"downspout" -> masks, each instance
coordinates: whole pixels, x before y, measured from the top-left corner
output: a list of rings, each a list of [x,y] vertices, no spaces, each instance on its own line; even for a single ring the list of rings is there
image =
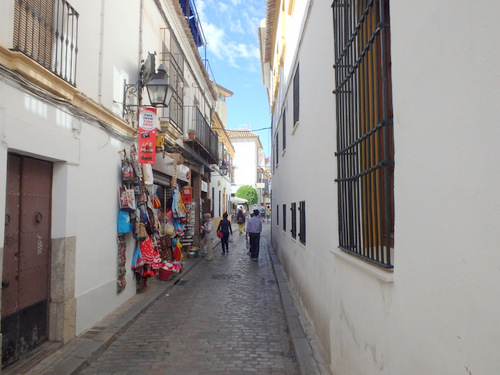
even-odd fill
[[[139,57],[138,55],[139,69],[140,69],[142,65],[143,47],[143,28],[144,8],[144,0],[140,0],[140,10],[139,31]]]
[[[98,78],[98,103],[102,105],[102,92],[103,78],[102,74],[103,70],[103,58],[104,36],[104,30],[105,8],[105,0],[101,0],[101,15],[100,13],[101,18],[100,26],[99,45],[99,55]]]

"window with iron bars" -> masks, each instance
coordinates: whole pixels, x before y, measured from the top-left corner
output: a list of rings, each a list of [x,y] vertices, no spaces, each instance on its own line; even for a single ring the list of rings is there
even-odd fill
[[[291,203],[291,209],[290,207],[291,213],[291,234],[292,238],[296,239],[297,235],[297,226],[296,222],[297,218],[297,207],[296,202],[292,202],[294,203]]]
[[[182,51],[179,43],[176,37],[172,34],[170,29],[162,29],[163,34],[162,49],[160,62],[164,64],[167,70],[169,84],[173,91],[172,97],[168,107],[158,107],[158,117],[162,119],[168,119],[170,124],[175,127],[181,132],[183,132],[184,126],[184,103],[183,99],[184,95],[183,82],[183,73],[185,62],[185,57]],[[171,42],[167,45],[168,40]]]
[[[335,88],[337,132],[337,157],[338,176],[336,180],[338,184],[339,246],[342,250],[388,269],[393,268],[394,212],[393,185],[394,156],[393,137],[393,119],[391,81],[391,76],[389,0],[334,0],[332,5],[335,43]]]
[[[286,215],[287,217],[286,212],[287,214],[286,209],[286,204],[284,204],[282,205],[283,213],[283,225],[282,223],[283,231],[287,232],[286,231]]]
[[[23,53],[74,86],[76,82],[76,72],[78,48],[78,24],[79,14],[66,0],[16,0],[14,10],[13,49]]]
[[[286,132],[287,128],[286,127],[286,108],[283,109],[282,120],[282,137],[283,151],[286,150]]]
[[[276,208],[276,226],[280,227],[279,226],[279,205],[277,205]]]
[[[293,80],[293,126],[295,126],[299,121],[300,105],[299,84],[299,65],[297,65],[296,71]]]
[[[306,243],[306,212],[305,201],[300,201],[299,204],[299,233],[299,240],[304,246]]]
[[[277,167],[279,163],[279,134],[277,131],[275,138],[275,167]]]

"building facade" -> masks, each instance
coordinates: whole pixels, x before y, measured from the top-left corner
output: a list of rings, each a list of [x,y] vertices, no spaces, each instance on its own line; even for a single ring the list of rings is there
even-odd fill
[[[231,214],[231,184],[233,177],[233,171],[232,167],[235,151],[226,129],[227,119],[227,107],[226,98],[230,97],[234,94],[229,90],[220,85],[216,85],[215,89],[217,93],[217,102],[214,114],[213,130],[217,132],[219,141],[219,163],[217,167],[213,168],[210,181],[212,195],[212,203],[211,212],[216,224],[221,220],[224,213]]]
[[[500,358],[496,349],[500,343],[500,320],[496,285],[500,282],[498,245],[500,236],[494,225],[500,221],[498,158],[494,154],[500,130],[497,126],[500,76],[496,73],[500,55],[493,42],[500,33],[496,19],[500,6],[493,2],[470,5],[467,1],[422,2],[378,0],[374,1],[267,1],[267,14],[259,29],[263,77],[273,116],[272,192],[273,204],[272,241],[294,291],[309,318],[334,374],[494,374],[500,370]]]
[[[261,172],[265,162],[265,158],[263,148],[258,135],[253,131],[246,129],[232,129],[227,131],[235,150],[234,167],[234,181],[232,185],[232,194],[236,193],[239,188],[243,185],[249,185],[257,189],[257,183],[261,181]]]
[[[193,2],[184,0],[167,2],[148,0],[124,4],[119,1],[25,1],[3,1],[0,23],[0,209],[0,234],[3,265],[2,318],[3,367],[46,340],[68,342],[136,294],[136,283],[131,267],[137,240],[132,233],[124,234],[122,253],[117,252],[117,217],[119,210],[119,190],[122,185],[124,156],[130,157],[135,147],[138,153],[140,107],[152,105],[145,86],[166,70],[172,95],[164,106],[158,106],[155,131],[159,137],[148,142],[148,152],[156,155],[156,162],[142,175],[141,194],[158,195],[163,206],[170,202],[173,191],[189,185],[192,189],[191,215],[186,224],[184,242],[197,244],[199,234],[192,230],[199,222],[204,203],[208,200],[211,167],[219,165],[219,140],[216,132],[212,130],[212,119],[216,98],[215,87],[197,50],[204,45]],[[188,130],[195,130],[194,138],[189,137]]]

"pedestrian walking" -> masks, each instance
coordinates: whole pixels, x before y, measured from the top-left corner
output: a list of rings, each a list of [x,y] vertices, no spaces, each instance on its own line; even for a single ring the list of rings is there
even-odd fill
[[[213,248],[212,250],[213,242],[214,238],[215,240],[216,234],[215,227],[214,223],[211,218],[211,214],[206,212],[203,216],[204,220],[204,225],[200,226],[200,230],[204,233],[204,235],[201,242],[202,250],[204,247],[207,255],[205,259],[208,260],[213,260]]]
[[[240,207],[236,216],[236,221],[239,227],[239,235],[243,235],[242,234],[244,230],[245,218],[244,212],[243,214],[243,209]]]
[[[229,214],[225,213],[223,215],[223,220],[220,221],[217,230],[217,232],[221,232],[223,235],[221,239],[222,255],[224,255],[229,254],[228,249],[228,245],[229,235],[233,234],[231,226],[231,222],[227,219]]]
[[[270,205],[267,205],[266,214],[267,221],[269,222],[271,218],[271,209]]]
[[[262,222],[259,216],[259,209],[254,209],[252,217],[249,220],[247,224],[246,238],[250,240],[250,255],[252,260],[257,261],[259,256],[260,236],[262,229]]]
[[[261,203],[260,212],[261,221],[265,221],[265,208],[263,203]]]

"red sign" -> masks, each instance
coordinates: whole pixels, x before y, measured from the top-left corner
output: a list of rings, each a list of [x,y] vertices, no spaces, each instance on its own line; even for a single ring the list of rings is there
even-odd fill
[[[157,118],[157,112],[156,108],[146,107],[141,107],[139,111],[139,129],[138,152],[138,162],[142,164],[155,164],[156,150],[155,151],[156,143],[156,131],[158,119]]]
[[[181,192],[183,203],[188,204],[186,203],[191,203],[192,199],[192,188],[189,186],[185,186],[187,187],[182,188]]]

